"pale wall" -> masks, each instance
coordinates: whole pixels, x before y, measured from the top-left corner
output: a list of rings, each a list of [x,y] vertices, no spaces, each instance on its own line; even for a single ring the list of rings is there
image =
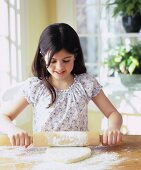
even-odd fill
[[[25,54],[27,60],[25,61],[27,65],[27,69],[28,71],[29,72],[25,73],[27,75],[30,71],[31,64],[35,54],[38,43],[39,38],[41,33],[46,26],[53,22],[55,22],[56,14],[56,1],[54,0],[24,0],[24,11],[23,13],[25,21],[25,26],[23,26],[23,36],[26,51]]]

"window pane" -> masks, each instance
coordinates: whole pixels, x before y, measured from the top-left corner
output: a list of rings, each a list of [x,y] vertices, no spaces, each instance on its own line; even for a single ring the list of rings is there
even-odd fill
[[[16,40],[16,34],[15,30],[16,32],[15,23],[15,10],[12,8],[10,8],[10,29],[11,35],[10,33],[11,37],[11,40],[14,41]]]
[[[1,93],[1,89],[7,88],[10,84],[10,76],[9,72],[10,74],[10,69],[9,64],[10,66],[9,59],[9,43],[8,39],[0,37],[0,47],[1,57],[0,72],[0,83],[1,81],[0,86],[0,91]]]
[[[106,5],[101,5],[101,20],[100,18],[101,22],[101,32],[105,32],[105,28],[108,32],[113,33],[125,33],[125,32],[122,25],[122,18],[121,16],[113,17],[112,18],[113,11],[112,7],[108,9],[107,10]],[[104,22],[104,26],[103,24]]]
[[[90,66],[86,64],[87,70],[88,73],[93,75],[97,76],[99,71],[98,65]]]
[[[4,36],[8,36],[8,5],[5,1],[1,0],[0,3],[0,22],[1,20],[0,29],[0,37],[1,35]]]
[[[88,72],[93,74],[96,75],[97,75],[98,71],[97,69],[98,67],[98,45],[97,40],[99,40],[95,37],[96,38],[92,37],[93,38],[87,37],[80,37],[80,40],[84,56],[84,59],[86,64],[87,70]]]
[[[8,39],[4,38],[0,38],[0,44],[1,58],[1,63],[3,64],[0,64],[0,71],[10,72],[8,71],[10,71],[9,68],[9,43]]]
[[[17,59],[16,51],[16,47],[13,43],[11,46],[11,70],[12,76],[12,80],[15,79],[16,81],[17,77],[17,62],[16,57]]]
[[[0,0],[0,18],[2,25],[1,23],[0,30],[0,50],[1,54],[0,73],[0,82],[1,80],[0,87],[0,92],[11,85],[20,80],[21,80],[21,35],[21,29],[20,25],[21,23],[20,19],[21,15],[20,10],[20,0]],[[19,63],[20,61],[20,65]]]
[[[22,74],[21,70],[22,66],[22,62],[21,49],[19,49],[18,52],[18,66],[19,70],[18,75],[18,80],[21,81],[22,81]]]
[[[90,4],[94,4],[98,3],[99,0],[76,0],[77,5],[85,5],[88,4],[86,5]]]
[[[80,37],[80,40],[82,48],[84,55],[85,62],[94,62],[94,63],[98,61],[97,54],[98,53],[97,50],[98,46],[96,45],[98,45],[97,40],[97,38],[84,37]]]
[[[77,29],[76,27],[78,34],[84,34],[97,33],[98,31],[98,22],[99,22],[97,14],[98,14],[98,10],[97,6],[91,6],[85,7],[86,6],[79,8],[78,7],[76,11],[76,15],[77,19],[76,17]]]
[[[21,44],[21,33],[20,30],[21,32],[20,23],[21,25],[20,20],[20,14],[17,14],[17,39],[18,43],[17,41],[18,45],[18,48]]]
[[[15,0],[9,0],[10,4],[15,5]]]
[[[17,2],[17,10],[20,10],[20,0],[15,1]]]

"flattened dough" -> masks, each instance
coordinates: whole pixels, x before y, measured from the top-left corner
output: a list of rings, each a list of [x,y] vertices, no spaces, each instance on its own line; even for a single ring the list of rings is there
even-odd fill
[[[87,147],[51,147],[47,149],[46,153],[50,160],[51,158],[52,160],[64,163],[73,163],[78,162],[85,159],[90,157],[91,155],[91,149]]]

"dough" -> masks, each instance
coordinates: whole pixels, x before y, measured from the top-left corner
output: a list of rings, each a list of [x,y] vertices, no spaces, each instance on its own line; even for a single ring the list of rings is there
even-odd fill
[[[90,157],[91,155],[91,149],[87,147],[51,147],[47,149],[46,153],[48,157],[52,160],[65,163],[73,163],[78,162],[85,159]]]

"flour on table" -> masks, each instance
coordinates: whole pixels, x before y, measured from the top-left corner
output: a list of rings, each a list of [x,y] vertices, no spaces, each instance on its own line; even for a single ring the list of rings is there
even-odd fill
[[[49,148],[48,148],[46,152],[46,156],[50,159],[58,162],[67,163],[71,163],[78,162],[90,157],[91,155],[91,149],[87,147],[51,147]]]
[[[68,164],[51,160],[47,155],[46,151],[51,147],[35,147],[31,146],[27,148],[26,149],[22,147],[0,147],[0,170],[15,170],[19,169],[20,166],[22,170],[56,170],[58,169],[67,170],[113,170],[118,165],[122,162],[124,162],[129,159],[127,158],[129,157],[120,158],[117,152],[108,152],[107,151],[103,149],[101,151],[101,146],[99,147],[95,147],[91,148],[92,153],[90,157],[89,158],[82,161]]]
[[[124,160],[119,158],[117,153],[113,152],[107,153],[109,152],[105,152],[101,153],[92,153],[91,157],[82,161],[74,163],[68,164],[63,163],[54,161],[50,161],[46,156],[46,162],[43,162],[39,164],[37,164],[31,169],[34,170],[40,170],[38,169],[45,170],[54,170],[58,169],[67,170],[100,170],[113,170],[116,166],[117,165],[123,161],[126,161]]]

